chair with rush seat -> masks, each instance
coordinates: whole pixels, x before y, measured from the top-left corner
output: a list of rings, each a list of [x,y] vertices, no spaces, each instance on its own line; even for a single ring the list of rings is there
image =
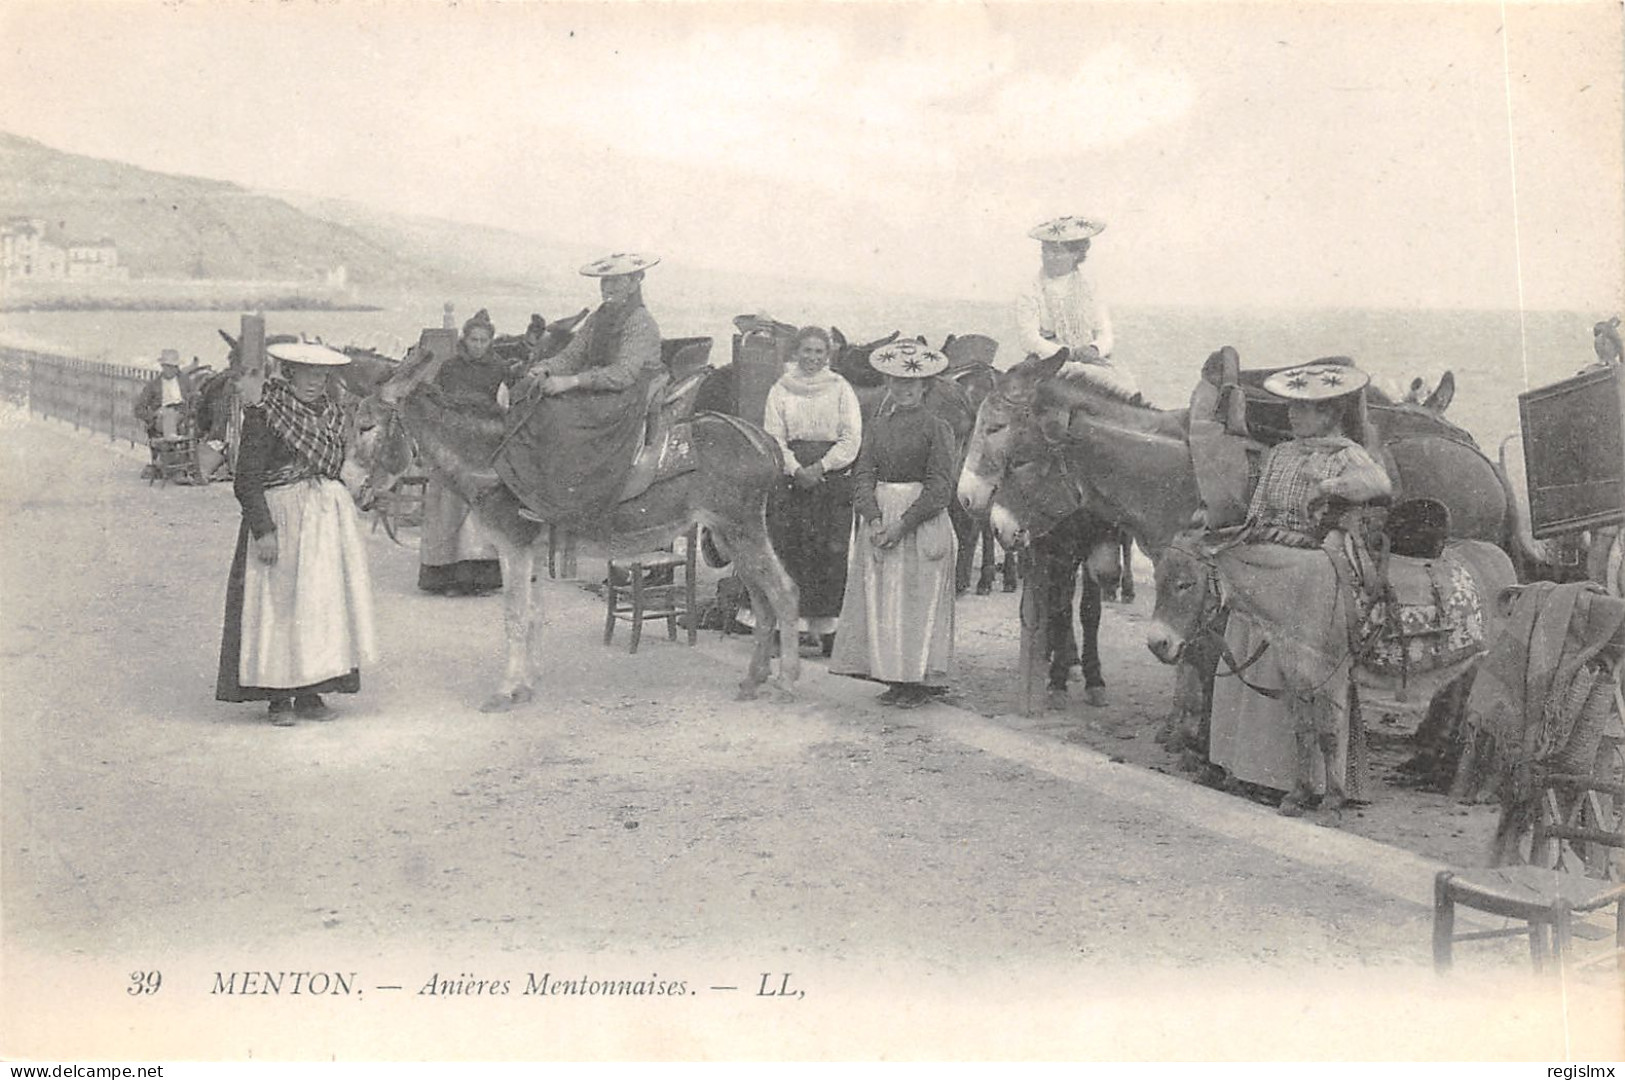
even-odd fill
[[[1451,969],[1453,942],[1527,935],[1535,971],[1545,970],[1549,958],[1554,971],[1608,959],[1606,954],[1576,964],[1570,954],[1577,918],[1614,906],[1614,956],[1625,971],[1625,881],[1621,881],[1616,851],[1625,851],[1625,830],[1621,823],[1625,801],[1625,784],[1591,777],[1552,775],[1541,781],[1541,807],[1531,843],[1531,858],[1547,865],[1518,865],[1458,872],[1442,871],[1436,876],[1433,945],[1436,971]],[[1455,930],[1456,906],[1519,921],[1525,925],[1457,934]],[[1587,876],[1588,868],[1605,876]]]
[[[696,585],[698,526],[691,526],[685,534],[684,550],[680,552],[665,551],[609,559],[606,583],[606,614],[604,644],[611,645],[617,621],[630,621],[629,653],[635,654],[640,645],[643,621],[662,618],[667,621],[668,640],[676,641],[678,618],[683,618],[689,647],[697,642]],[[682,581],[676,580],[676,572],[681,569]]]

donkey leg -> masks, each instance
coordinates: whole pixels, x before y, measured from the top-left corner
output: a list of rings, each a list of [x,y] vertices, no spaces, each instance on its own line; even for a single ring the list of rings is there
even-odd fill
[[[1346,757],[1349,727],[1346,703],[1347,690],[1345,685],[1343,693],[1335,696],[1319,694],[1313,703],[1316,742],[1325,776],[1325,792],[1321,799],[1318,816],[1326,823],[1338,822],[1348,801],[1346,789],[1346,765],[1339,766]]]
[[[1085,703],[1092,707],[1103,707],[1110,704],[1099,654],[1099,630],[1102,612],[1102,589],[1085,564],[1081,569],[1079,604],[1080,647],[1079,657],[1085,681]]]
[[[1314,772],[1318,754],[1318,744],[1311,714],[1311,703],[1306,699],[1289,692],[1284,699],[1293,731],[1296,750],[1296,774],[1293,788],[1282,799],[1279,808],[1280,815],[1295,817],[1303,815],[1314,796]]]
[[[960,596],[969,590],[974,569],[975,557],[975,541],[978,525],[976,519],[970,515],[956,499],[949,506],[950,520],[958,541],[958,555],[955,568],[955,594]]]
[[[981,565],[975,592],[979,596],[990,595],[999,565],[999,557],[997,553],[991,521],[981,521],[979,532],[980,537]]]
[[[796,633],[799,620],[799,603],[797,587],[778,559],[764,529],[738,540],[735,563],[752,596],[753,609],[758,608],[767,615],[766,624],[780,627],[783,644],[780,653],[777,692],[783,697],[791,694],[791,686],[799,677],[800,659]],[[759,636],[750,672],[753,687],[771,677],[770,655]],[[757,625],[760,629],[765,621],[758,615]]]
[[[497,690],[480,705],[481,712],[502,712],[531,699],[530,674],[531,635],[533,622],[539,619],[532,580],[533,558],[529,548],[505,543],[499,546],[499,557],[503,578],[504,626],[506,650],[505,670]]]
[[[771,606],[759,587],[755,585],[752,579],[740,573],[750,599],[753,621],[753,648],[745,679],[739,685],[736,700],[747,701],[756,699],[759,686],[767,681],[771,673],[772,640],[776,625]],[[792,649],[797,647],[793,639],[788,646]],[[735,563],[743,571],[742,563]],[[781,651],[785,648],[781,639]]]

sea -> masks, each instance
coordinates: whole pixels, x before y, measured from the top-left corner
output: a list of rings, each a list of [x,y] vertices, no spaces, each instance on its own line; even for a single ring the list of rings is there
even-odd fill
[[[1350,356],[1394,395],[1419,376],[1433,386],[1444,372],[1453,371],[1457,391],[1448,415],[1494,457],[1503,439],[1518,433],[1517,394],[1572,376],[1593,360],[1591,326],[1612,312],[1481,310],[1285,309],[1114,306],[1115,362],[1131,369],[1150,402],[1164,408],[1184,407],[1205,357],[1225,344],[1237,348],[1245,367],[1275,367],[1331,355]],[[939,346],[949,334],[982,333],[1002,342],[995,365],[1003,369],[1020,360],[1011,303],[855,294],[803,295],[792,289],[756,293],[751,305],[713,296],[663,293],[652,279],[645,297],[665,336],[713,336],[712,364],[728,363],[735,315],[766,315],[787,323],[835,326],[852,342],[867,342],[898,331]],[[156,358],[164,347],[218,368],[227,360],[221,331],[237,335],[241,317],[231,312],[96,311],[0,312],[0,343],[111,363],[156,368]],[[456,325],[483,306],[501,333],[521,333],[533,311],[554,319],[596,302],[591,289],[564,300],[517,295],[458,297],[400,295],[377,300],[377,311],[267,311],[267,333],[303,334],[336,345],[360,345],[400,357],[424,327],[440,327],[448,302]]]

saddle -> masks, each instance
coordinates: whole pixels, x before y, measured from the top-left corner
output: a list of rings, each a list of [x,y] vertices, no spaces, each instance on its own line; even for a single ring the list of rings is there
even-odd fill
[[[1482,651],[1486,645],[1483,602],[1469,568],[1443,544],[1431,558],[1391,554],[1384,543],[1371,544],[1372,529],[1363,534],[1339,530],[1330,533],[1324,546],[1336,569],[1339,587],[1350,591],[1349,626],[1351,648],[1367,668],[1401,679],[1401,692],[1409,674],[1426,672],[1455,663]]]
[[[709,373],[709,367],[700,366],[673,377],[662,372],[652,380],[647,390],[643,434],[626,483],[617,499],[618,503],[634,499],[644,494],[656,483],[693,470],[697,464],[690,437],[691,419],[698,390]]]

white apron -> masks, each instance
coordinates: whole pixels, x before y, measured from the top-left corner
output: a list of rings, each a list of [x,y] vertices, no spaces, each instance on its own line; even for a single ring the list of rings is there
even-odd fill
[[[945,510],[924,522],[890,551],[873,546],[867,523],[855,519],[839,630],[829,670],[833,673],[862,676],[881,681],[944,685],[952,672],[954,620],[954,573],[958,543]],[[877,483],[876,498],[884,524],[898,520],[924,489],[921,483]]]
[[[265,490],[265,497],[276,527],[278,558],[271,566],[259,562],[250,543],[245,566],[238,681],[244,687],[300,688],[348,674],[376,658],[370,575],[351,496],[340,481],[309,479]]]

